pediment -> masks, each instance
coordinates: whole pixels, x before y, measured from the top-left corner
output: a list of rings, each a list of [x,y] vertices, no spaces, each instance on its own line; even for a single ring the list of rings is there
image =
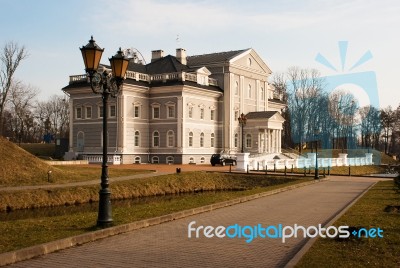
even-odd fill
[[[240,66],[249,70],[254,70],[259,72],[263,72],[267,74],[271,74],[272,72],[270,68],[268,66],[262,59],[255,51],[255,50],[251,48],[230,59],[229,62],[230,64]]]

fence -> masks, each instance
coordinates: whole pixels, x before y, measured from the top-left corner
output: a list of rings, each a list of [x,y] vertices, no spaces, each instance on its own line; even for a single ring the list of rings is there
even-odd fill
[[[316,153],[309,153],[307,158],[289,159],[268,159],[267,156],[262,157],[262,156],[251,158],[247,152],[243,154],[237,154],[237,163],[236,170],[247,170],[248,167],[250,171],[251,170],[271,170],[289,168],[306,168],[315,167],[317,163]],[[347,158],[347,154],[339,154],[339,158],[318,158],[318,167],[323,168],[333,167],[338,166],[354,166],[373,165],[372,157],[372,153],[366,153],[364,157]]]

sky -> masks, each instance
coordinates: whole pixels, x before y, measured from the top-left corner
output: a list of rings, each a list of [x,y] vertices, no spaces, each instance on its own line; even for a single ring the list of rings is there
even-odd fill
[[[12,40],[27,49],[29,57],[22,62],[15,77],[40,91],[39,99],[45,99],[55,94],[62,95],[61,89],[68,84],[70,75],[84,74],[84,66],[79,48],[87,44],[92,34],[100,47],[105,48],[102,62],[108,65],[108,58],[115,54],[119,47],[138,49],[148,63],[151,58],[151,51],[161,49],[167,54],[175,55],[176,48],[185,48],[189,56],[225,51],[252,48],[257,52],[273,72],[284,72],[291,66],[319,69],[322,76],[332,77],[351,74],[348,83],[354,85],[361,73],[370,72],[377,84],[368,90],[377,91],[379,98],[379,106],[383,108],[389,105],[396,109],[400,103],[400,90],[398,81],[400,76],[400,2],[396,0],[274,0],[250,0],[246,1],[210,0],[187,1],[183,0],[63,0],[0,0],[1,11],[0,22],[0,48]],[[329,68],[315,60],[319,53],[336,69]],[[353,69],[350,68],[366,53],[372,57]],[[347,43],[347,50],[340,55],[339,44]]]

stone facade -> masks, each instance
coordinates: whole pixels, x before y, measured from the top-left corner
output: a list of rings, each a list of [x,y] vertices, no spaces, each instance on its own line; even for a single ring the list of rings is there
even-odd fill
[[[109,155],[120,155],[123,163],[208,163],[212,154],[221,152],[233,154],[241,150],[241,130],[237,119],[242,112],[249,117],[243,133],[246,140],[245,152],[254,153],[280,153],[280,132],[282,128],[283,119],[279,114],[285,106],[267,81],[271,72],[269,68],[253,49],[216,53],[187,57],[185,49],[177,49],[176,56],[165,56],[162,50],[152,51],[152,62],[145,65],[131,62],[121,91],[117,97],[109,100],[108,115]],[[100,96],[93,94],[85,75],[70,76],[70,84],[62,89],[70,96],[70,151],[67,155],[82,158],[102,154],[102,104]],[[103,70],[109,66],[101,66]],[[273,101],[273,107],[268,107]]]

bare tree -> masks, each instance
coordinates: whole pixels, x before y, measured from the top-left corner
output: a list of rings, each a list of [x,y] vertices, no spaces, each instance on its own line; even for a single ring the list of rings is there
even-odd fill
[[[389,152],[389,138],[393,138],[392,136],[394,132],[395,125],[396,119],[396,112],[392,110],[392,109],[391,105],[386,108],[382,109],[380,114],[382,126],[384,142],[384,151],[387,155]]]
[[[7,99],[13,83],[13,78],[16,70],[20,64],[21,61],[27,57],[27,53],[24,46],[20,47],[15,42],[9,42],[3,47],[3,51],[0,55],[0,136],[3,132],[3,115]]]
[[[69,125],[69,103],[67,98],[63,96],[53,95],[48,101],[37,102],[35,114],[43,130],[48,134],[50,133],[57,136],[62,137],[68,137]]]
[[[319,124],[320,119],[318,115],[315,111],[318,111],[318,106],[320,102],[320,97],[322,96],[323,82],[318,71],[314,69],[303,69],[296,67],[290,67],[287,73],[287,84],[288,104],[291,120],[292,137],[295,143],[299,143],[299,153],[302,154],[302,148],[305,142],[310,142],[316,139],[316,129],[320,129]]]
[[[15,135],[17,138],[18,142],[22,142],[24,140],[28,140],[27,136],[31,136],[34,124],[33,123],[34,120],[32,111],[34,100],[38,93],[38,90],[30,86],[26,86],[20,82],[14,82],[10,90],[10,109],[13,116],[12,124]]]

